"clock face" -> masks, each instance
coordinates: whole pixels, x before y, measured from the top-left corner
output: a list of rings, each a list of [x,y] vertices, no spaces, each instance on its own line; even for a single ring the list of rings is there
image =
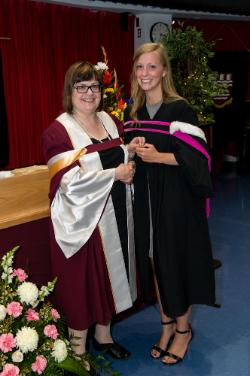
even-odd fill
[[[158,22],[154,24],[153,24],[150,30],[150,40],[153,42],[158,42],[161,40],[162,36],[166,34],[167,33],[169,29],[167,24],[162,22]]]

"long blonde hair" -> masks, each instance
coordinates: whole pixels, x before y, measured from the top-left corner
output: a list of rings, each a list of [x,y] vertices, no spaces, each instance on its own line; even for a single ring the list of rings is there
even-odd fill
[[[138,83],[136,76],[136,65],[141,55],[145,53],[157,52],[159,55],[161,63],[168,73],[162,78],[162,84],[163,102],[167,102],[182,99],[182,98],[177,92],[175,88],[172,76],[171,66],[169,58],[165,47],[160,43],[145,43],[138,47],[134,54],[133,61],[133,65],[131,77],[131,97],[133,101],[131,108],[130,115],[132,119],[137,119],[137,112],[143,105],[145,103],[146,97],[145,93],[142,89]]]

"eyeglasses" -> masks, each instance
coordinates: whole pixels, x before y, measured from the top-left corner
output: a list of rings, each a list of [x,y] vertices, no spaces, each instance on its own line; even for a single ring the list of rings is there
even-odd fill
[[[87,93],[90,88],[93,93],[99,93],[101,90],[101,85],[99,84],[95,84],[91,85],[76,85],[72,86],[77,90],[77,92],[82,94],[83,93]]]

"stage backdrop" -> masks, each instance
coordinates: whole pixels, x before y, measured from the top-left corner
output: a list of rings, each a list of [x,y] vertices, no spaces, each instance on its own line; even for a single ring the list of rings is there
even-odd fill
[[[133,51],[133,16],[101,11],[97,12],[82,8],[42,3],[34,1],[22,0],[1,0],[0,13],[0,48],[2,59],[2,66],[5,102],[7,117],[9,148],[9,162],[4,169],[10,169],[43,163],[40,141],[42,131],[49,125],[62,109],[62,95],[64,75],[68,66],[77,61],[88,60],[94,63],[103,60],[101,46],[104,46],[107,52],[111,68],[116,67],[119,81],[125,84],[125,90],[128,91],[130,70]]]

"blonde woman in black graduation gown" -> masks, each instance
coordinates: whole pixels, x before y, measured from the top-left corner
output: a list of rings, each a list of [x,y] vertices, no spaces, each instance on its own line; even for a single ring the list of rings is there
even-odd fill
[[[152,348],[151,355],[154,359],[161,359],[165,365],[173,365],[183,360],[193,336],[193,330],[190,323],[193,304],[214,305],[215,299],[214,273],[212,263],[212,256],[207,219],[207,198],[213,194],[209,170],[209,159],[204,132],[199,128],[196,115],[186,100],[180,97],[174,88],[169,61],[165,49],[161,44],[147,43],[137,49],[134,56],[131,87],[133,103],[126,115],[126,133],[128,141],[136,137],[140,137],[140,144],[135,151],[136,173],[134,179],[134,206],[136,250],[142,294],[146,300],[150,294],[150,285],[149,264],[153,266],[155,283],[160,309],[162,331],[159,339]]]

